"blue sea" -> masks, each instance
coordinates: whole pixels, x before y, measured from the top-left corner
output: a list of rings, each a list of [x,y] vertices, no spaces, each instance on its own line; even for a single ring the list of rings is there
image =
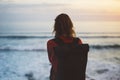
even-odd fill
[[[0,0],[0,80],[49,80],[49,76],[51,65],[49,62],[48,58],[47,49],[47,41],[52,38],[53,38],[54,34],[52,34],[53,27],[54,23],[54,20],[57,15],[61,13],[65,13],[69,15],[71,19],[74,24],[74,28],[76,33],[76,36],[80,38],[81,39],[83,43],[88,43],[90,47],[90,50],[88,54],[88,60],[86,76],[86,80],[120,80],[120,18],[120,14],[119,16],[120,11],[116,11],[120,6],[117,6],[118,3],[116,2],[112,4],[111,2],[112,0],[107,5],[107,0],[102,5],[101,3],[102,1],[97,5],[98,2],[92,2],[91,0],[90,5],[86,0],[81,3],[79,1],[75,2],[71,0],[69,2],[64,0],[65,1],[62,0],[58,2],[57,0],[53,2],[45,0],[35,0],[35,4],[33,0],[29,0],[27,3],[28,0]]]
[[[0,36],[0,80],[49,80],[49,76],[50,70],[51,65],[50,64],[48,58],[46,45],[48,40],[52,38],[53,38],[54,35],[49,31],[34,32],[26,31],[17,31],[13,30],[15,31],[7,32],[1,31]],[[87,71],[86,75],[87,80],[120,80],[120,33],[118,32],[77,32],[77,37],[81,38],[83,43],[88,43],[90,46],[90,50],[88,54],[88,58]]]

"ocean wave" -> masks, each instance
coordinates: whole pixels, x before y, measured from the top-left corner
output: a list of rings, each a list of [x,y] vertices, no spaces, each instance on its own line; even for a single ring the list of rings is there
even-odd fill
[[[120,36],[80,36],[78,37],[85,38],[120,38]]]
[[[91,45],[90,48],[97,49],[120,49],[120,45],[119,44],[115,44],[113,45]]]
[[[53,36],[0,36],[0,38],[4,38],[13,39],[23,39],[36,38],[51,38]]]
[[[54,36],[0,36],[0,38],[13,39],[24,39],[37,38],[52,38]],[[78,36],[81,38],[120,38],[120,36]]]
[[[20,47],[16,47],[12,46],[8,47],[9,46],[2,46],[4,47],[0,47],[0,51],[44,51],[48,50],[44,48],[32,47],[33,46],[25,47],[26,46]],[[89,45],[91,49],[120,49],[120,45],[119,44],[116,44],[112,45]]]
[[[46,49],[42,49],[32,48],[17,48],[7,47],[3,47],[5,48],[0,48],[0,51],[46,51]]]

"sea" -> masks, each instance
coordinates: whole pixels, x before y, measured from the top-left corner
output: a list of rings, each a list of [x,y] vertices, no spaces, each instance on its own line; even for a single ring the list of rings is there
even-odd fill
[[[48,59],[47,48],[47,41],[50,39],[54,38],[54,34],[52,34],[52,31],[42,30],[42,27],[39,32],[38,29],[36,32],[31,30],[32,31],[27,31],[27,29],[26,29],[23,31],[17,31],[17,29],[14,29],[14,31],[4,30],[0,32],[0,80],[49,80],[50,71],[51,65]],[[96,31],[90,32],[83,32],[77,31],[76,34],[82,41],[84,43],[88,43],[90,47],[90,49],[88,55],[88,60],[86,74],[86,80],[120,80],[120,32],[94,32]]]

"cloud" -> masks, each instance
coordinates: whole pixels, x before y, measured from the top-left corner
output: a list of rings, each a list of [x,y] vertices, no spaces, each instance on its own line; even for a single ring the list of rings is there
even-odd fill
[[[0,21],[2,22],[7,21],[5,22],[9,21],[7,22],[12,21],[46,21],[51,20],[54,18],[52,17],[59,14],[57,13],[63,12],[60,10],[62,10],[69,5],[59,4],[33,4],[35,5],[27,4],[29,5],[21,4],[17,5],[19,4],[10,4],[2,5],[4,4],[0,5]]]
[[[104,20],[108,21],[111,20],[115,21],[113,20],[120,20],[120,14],[116,13],[118,12],[115,13],[111,11],[107,11],[103,9],[98,9],[98,10],[90,8],[82,8],[77,7],[77,8],[72,6],[71,4],[53,4],[43,3],[41,4],[0,4],[0,22],[3,23],[9,22],[7,23],[14,22],[36,22],[34,21],[38,22],[41,21],[39,22],[53,21],[56,16],[61,13],[66,13],[70,15],[73,20],[85,21],[89,21],[94,20],[92,21],[96,20],[95,21],[97,20],[100,21]]]
[[[35,4],[48,3],[67,3],[65,4],[70,3],[74,3],[76,1],[72,0],[58,0],[60,1],[56,0],[1,0],[0,2],[6,3],[10,3],[21,4]],[[75,0],[78,1],[80,0]]]

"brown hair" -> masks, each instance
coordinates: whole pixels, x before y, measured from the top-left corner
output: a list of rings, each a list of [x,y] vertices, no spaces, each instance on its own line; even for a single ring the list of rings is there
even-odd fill
[[[60,37],[58,36],[65,35],[67,37],[75,37],[75,31],[73,29],[73,24],[70,18],[67,14],[61,13],[63,14],[58,15],[55,20],[54,28],[53,33],[55,33],[55,37]]]

